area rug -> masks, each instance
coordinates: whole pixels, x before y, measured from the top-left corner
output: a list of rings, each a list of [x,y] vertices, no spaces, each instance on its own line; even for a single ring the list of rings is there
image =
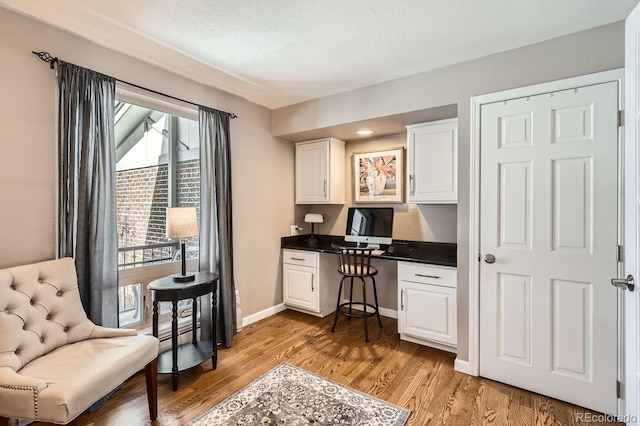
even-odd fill
[[[404,425],[410,413],[409,410],[368,395],[286,363],[282,363],[223,401],[189,424],[189,426],[234,425],[366,425],[389,426]]]

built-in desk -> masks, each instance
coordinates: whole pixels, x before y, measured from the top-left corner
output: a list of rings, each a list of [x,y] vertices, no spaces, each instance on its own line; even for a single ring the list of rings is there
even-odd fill
[[[400,261],[425,263],[435,265],[457,267],[457,244],[451,243],[423,242],[418,241],[396,240],[390,245],[381,245],[380,249],[384,251],[382,255],[374,255],[376,258]],[[343,236],[323,235],[316,235],[315,239],[311,239],[309,235],[281,237],[281,248],[288,249],[315,251],[322,253],[337,253],[337,250],[332,247],[332,244],[344,246],[352,243],[345,242]]]
[[[454,352],[456,348],[456,284],[457,244],[396,240],[390,245],[381,245],[382,254],[372,256],[372,263],[379,272],[376,279],[382,315],[398,318],[398,331],[402,339]],[[342,246],[351,244],[344,242],[344,236],[316,235],[314,239],[307,235],[285,237],[281,239],[283,274],[283,297],[286,307],[321,317],[334,313],[338,298],[338,288],[341,277],[337,272],[337,251],[331,244]]]

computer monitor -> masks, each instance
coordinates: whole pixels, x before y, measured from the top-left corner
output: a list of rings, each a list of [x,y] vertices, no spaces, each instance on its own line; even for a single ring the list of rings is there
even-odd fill
[[[375,245],[384,244],[388,245],[392,244],[392,237],[394,208],[349,207],[345,235],[345,241],[350,242],[357,242],[358,244]]]

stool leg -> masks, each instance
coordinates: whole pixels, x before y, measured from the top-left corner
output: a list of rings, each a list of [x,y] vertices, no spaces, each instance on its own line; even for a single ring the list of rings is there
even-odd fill
[[[376,313],[378,321],[380,328],[382,328],[382,324],[381,319],[379,314],[379,310],[377,294],[375,279],[372,275],[371,277],[372,282],[373,286],[374,296],[375,301]]]
[[[363,310],[364,310],[363,314],[364,324],[365,338],[365,342],[369,342],[368,333],[368,326],[367,321],[368,317],[367,312],[366,288],[366,283],[364,278],[360,277],[359,277],[362,282],[362,288],[363,306]]]
[[[344,279],[347,277],[343,277],[340,282],[339,290],[337,300],[336,310],[334,318],[334,322],[332,327],[330,332],[334,332],[337,322],[339,313],[341,297],[342,295],[343,285]]]
[[[351,320],[352,311],[353,295],[353,285],[354,279],[355,278],[351,277],[350,284],[350,288],[349,307],[349,313],[348,320]]]

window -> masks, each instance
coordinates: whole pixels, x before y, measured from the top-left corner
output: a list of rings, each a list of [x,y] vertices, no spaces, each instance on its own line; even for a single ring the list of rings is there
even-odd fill
[[[198,112],[181,108],[171,103],[119,89],[117,93],[118,100],[115,109],[115,130],[119,283],[119,319],[121,327],[146,328],[151,326],[150,295],[146,285],[151,281],[175,271],[175,263],[180,261],[179,241],[166,239],[165,221],[165,208],[171,206],[199,207],[199,139],[198,124],[194,116]],[[197,270],[198,248],[198,236],[187,240],[187,263],[190,270]],[[180,316],[189,316],[191,303],[185,301],[180,310]],[[170,313],[171,305],[163,303],[160,308],[160,314]]]

